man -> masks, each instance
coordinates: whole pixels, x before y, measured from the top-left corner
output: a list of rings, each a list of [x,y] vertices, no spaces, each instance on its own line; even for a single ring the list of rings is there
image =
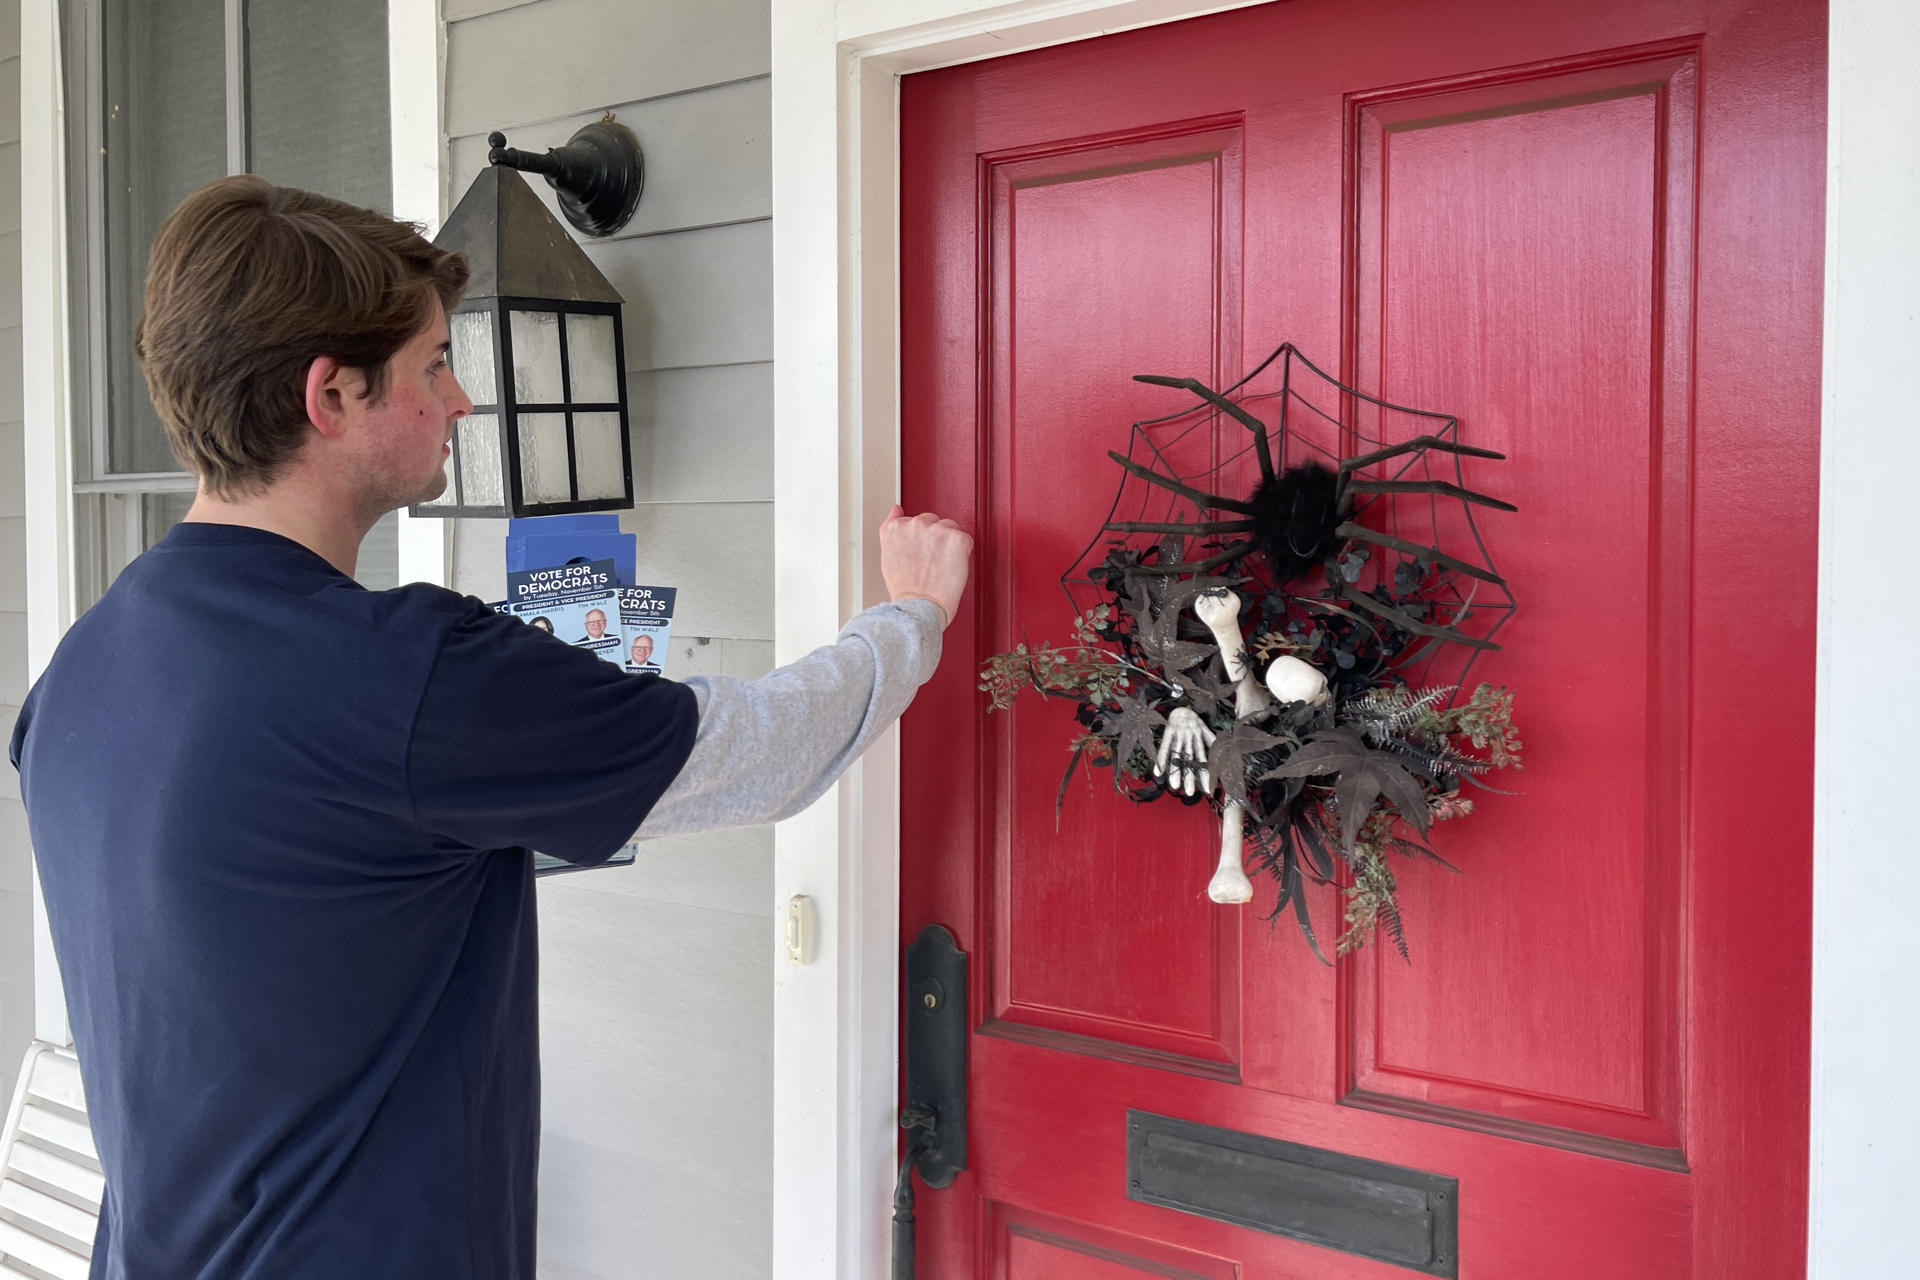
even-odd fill
[[[23,708],[12,739],[107,1186],[91,1268],[96,1280],[524,1279],[532,1276],[539,1101],[531,847],[584,865],[603,861],[633,836],[775,820],[807,806],[905,706],[937,661],[940,637],[965,588],[970,540],[950,522],[894,514],[879,531],[882,574],[895,601],[857,616],[835,643],[755,684],[720,677],[644,681],[476,601],[425,585],[368,593],[349,577],[363,536],[384,513],[440,494],[452,425],[473,407],[449,368],[446,313],[461,296],[465,264],[381,216],[244,176],[217,181],[184,202],[155,237],[136,349],[174,450],[201,481],[190,514],[73,626]]]
[[[598,654],[603,660],[618,666],[622,662],[618,652],[619,636],[607,634],[607,613],[601,608],[591,608],[584,616],[583,623],[586,634],[574,642],[575,646]]]
[[[651,634],[641,633],[635,637],[631,646],[627,668],[629,672],[660,673],[662,668],[652,661],[654,642]]]

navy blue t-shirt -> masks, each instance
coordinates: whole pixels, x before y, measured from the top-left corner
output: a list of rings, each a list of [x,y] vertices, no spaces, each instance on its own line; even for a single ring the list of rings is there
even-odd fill
[[[472,600],[428,585],[371,593],[292,540],[251,528],[189,523],[138,559],[71,630],[23,708],[12,740],[107,1186],[92,1273],[103,1280],[523,1279],[533,1275],[538,1116],[535,907],[529,847],[585,865],[605,860],[625,842],[686,760],[697,723],[692,691],[654,676],[631,674]]]

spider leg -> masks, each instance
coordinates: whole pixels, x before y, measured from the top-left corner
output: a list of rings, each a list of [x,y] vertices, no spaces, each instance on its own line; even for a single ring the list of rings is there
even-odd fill
[[[1187,390],[1239,421],[1251,431],[1255,438],[1256,452],[1263,480],[1270,481],[1276,476],[1266,428],[1257,417],[1240,405],[1192,378],[1175,377],[1156,375],[1135,375],[1134,380],[1149,384]]]
[[[1161,565],[1135,565],[1130,571],[1144,575],[1171,575],[1187,573],[1205,573],[1246,555],[1255,549],[1250,541],[1232,544],[1218,554],[1200,562],[1173,562]]]
[[[1502,647],[1493,641],[1467,635],[1452,627],[1436,626],[1419,621],[1363,592],[1358,591],[1349,584],[1343,584],[1342,593],[1348,600],[1414,634],[1482,650],[1497,650]]]
[[[1467,575],[1495,585],[1504,585],[1504,579],[1482,567],[1449,555],[1435,548],[1385,534],[1348,521],[1335,530],[1336,537],[1357,539],[1428,560]]]
[[[1252,505],[1244,501],[1211,495],[1158,473],[1110,449],[1107,455],[1128,472],[1191,501],[1204,510],[1211,509],[1229,510],[1244,515],[1252,515]]]
[[[1384,481],[1351,479],[1346,488],[1348,492],[1367,494],[1429,494],[1456,498],[1465,502],[1511,512],[1518,511],[1517,507],[1504,501],[1443,481]]]
[[[1366,454],[1341,460],[1338,470],[1343,473],[1353,472],[1398,456],[1423,450],[1431,450],[1465,456],[1498,460],[1504,460],[1506,455],[1496,451],[1468,445],[1430,435],[1423,435],[1411,440],[1379,449]]]
[[[1192,524],[1176,522],[1112,522],[1103,526],[1104,530],[1125,533],[1161,533],[1207,535],[1251,532],[1256,522],[1250,520],[1205,522]]]

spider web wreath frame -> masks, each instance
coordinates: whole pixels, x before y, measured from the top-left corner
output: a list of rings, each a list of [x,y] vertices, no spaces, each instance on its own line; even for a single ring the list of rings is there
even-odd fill
[[[1250,410],[1278,401],[1277,422],[1267,431],[1276,469],[1310,460],[1289,454],[1302,450],[1327,466],[1402,442],[1360,428],[1362,408],[1436,425],[1418,434],[1461,445],[1458,416],[1394,403],[1348,386],[1318,367],[1290,341],[1283,342],[1240,379],[1216,393],[1230,400],[1279,362],[1279,387],[1247,394],[1233,403]],[[1472,542],[1475,566],[1489,576],[1464,589],[1458,579],[1473,576],[1457,570],[1441,574],[1434,587],[1447,598],[1433,602],[1455,612],[1449,623],[1457,628],[1477,615],[1488,623],[1472,632],[1487,648],[1467,647],[1467,658],[1457,670],[1437,670],[1449,643],[1431,637],[1396,658],[1389,668],[1409,685],[1450,684],[1449,706],[1467,680],[1481,653],[1499,647],[1493,640],[1518,608],[1518,601],[1497,569],[1474,515],[1473,503],[1435,493],[1422,494],[1364,493],[1343,520],[1358,526],[1369,513],[1383,513],[1385,528],[1375,530],[1410,546],[1423,545],[1438,550],[1441,504],[1454,503]],[[1088,572],[1107,558],[1103,548],[1129,544],[1141,534],[1115,535],[1109,527],[1121,519],[1131,489],[1139,489],[1138,507],[1129,517],[1135,523],[1173,523],[1173,512],[1191,508],[1198,524],[1212,518],[1218,509],[1202,506],[1124,472],[1104,522],[1058,581],[1076,617],[1105,601],[1106,587]],[[1214,480],[1257,454],[1260,444],[1250,431],[1241,447],[1223,452],[1206,472],[1179,472],[1168,453],[1193,433],[1213,430],[1225,411],[1203,401],[1193,407],[1130,423],[1127,460],[1144,467],[1143,451],[1169,479],[1225,497]],[[1424,449],[1387,460],[1398,464],[1379,479],[1391,484],[1443,479],[1466,491],[1463,454]],[[1316,441],[1296,426],[1294,413],[1369,448],[1358,454],[1344,454]],[[1216,569],[1234,569],[1260,586],[1264,597],[1283,588],[1258,571],[1259,552],[1251,550]],[[1340,412],[1331,414],[1304,395],[1296,379],[1296,365],[1335,395]],[[1429,542],[1403,536],[1412,531],[1402,498],[1423,497]],[[1286,592],[1304,608],[1324,607],[1337,591],[1330,582],[1320,593]],[[1363,538],[1343,538],[1338,556],[1343,560]],[[1366,547],[1415,559],[1416,555],[1366,541]],[[1156,428],[1176,428],[1165,441],[1150,434]],[[1174,380],[1145,375],[1135,379],[1163,385]],[[1436,464],[1451,472],[1445,478],[1433,475]]]
[[[1021,646],[988,662],[981,687],[1006,707],[1022,683],[1050,696],[1079,696],[1081,725],[1057,802],[1084,756],[1112,767],[1115,790],[1139,803],[1170,796],[1223,814],[1222,854],[1209,897],[1245,902],[1244,861],[1280,885],[1270,920],[1291,905],[1304,939],[1325,963],[1307,909],[1304,877],[1342,884],[1348,902],[1342,953],[1384,926],[1403,958],[1410,959],[1387,850],[1455,867],[1422,842],[1431,822],[1472,811],[1459,789],[1488,768],[1520,765],[1509,691],[1483,684],[1463,706],[1454,703],[1474,665],[1519,606],[1493,562],[1472,507],[1517,508],[1466,486],[1465,456],[1501,460],[1502,453],[1461,443],[1458,416],[1396,404],[1339,382],[1287,341],[1222,392],[1189,378],[1136,374],[1137,381],[1189,391],[1200,404],[1131,424],[1127,454],[1108,453],[1124,471],[1105,521],[1059,581],[1073,611],[1080,649]],[[1269,701],[1242,716],[1248,682],[1229,676],[1220,621],[1186,617],[1201,596],[1253,584],[1260,594],[1242,601],[1234,625],[1252,672],[1284,653],[1324,690],[1305,702]],[[1200,433],[1207,465],[1183,472],[1172,453]],[[1224,414],[1248,432],[1243,445],[1222,449],[1218,424]],[[1278,389],[1246,391],[1279,361]],[[1177,715],[1187,715],[1168,776],[1169,742]],[[1201,765],[1193,764],[1195,726],[1206,740]],[[1260,464],[1257,485],[1246,477],[1249,454]],[[1256,411],[1278,402],[1272,427]],[[1166,726],[1154,764],[1154,725]],[[1457,671],[1441,661],[1465,652]]]

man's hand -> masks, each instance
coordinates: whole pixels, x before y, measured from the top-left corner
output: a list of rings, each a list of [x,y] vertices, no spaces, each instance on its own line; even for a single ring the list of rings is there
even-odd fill
[[[951,622],[967,584],[973,539],[952,521],[927,512],[909,519],[897,504],[879,529],[882,575],[892,599],[919,598],[933,602],[943,613],[943,626]]]

